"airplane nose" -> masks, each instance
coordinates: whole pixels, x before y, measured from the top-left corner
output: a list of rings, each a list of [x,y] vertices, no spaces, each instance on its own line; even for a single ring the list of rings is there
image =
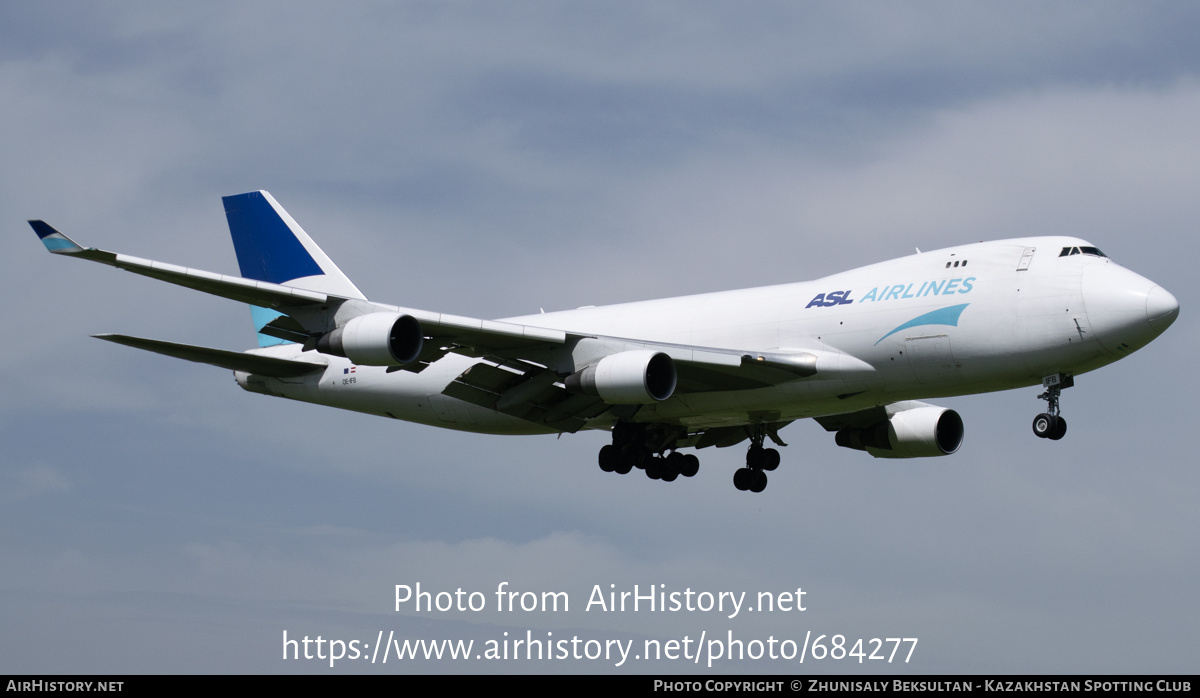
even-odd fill
[[[1082,272],[1082,293],[1088,319],[1095,337],[1104,348],[1114,355],[1124,355],[1146,345],[1172,324],[1178,313],[1178,302],[1174,296],[1151,281],[1112,262],[1088,265]]]
[[[1161,287],[1156,285],[1148,293],[1146,301],[1146,314],[1148,322],[1159,334],[1172,324],[1178,316],[1179,306],[1177,299],[1170,293]]]

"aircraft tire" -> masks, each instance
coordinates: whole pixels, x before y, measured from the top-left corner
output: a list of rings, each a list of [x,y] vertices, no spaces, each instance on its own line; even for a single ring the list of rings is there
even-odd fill
[[[1035,417],[1032,426],[1034,434],[1040,438],[1048,438],[1055,430],[1057,420],[1053,415],[1046,413],[1041,413]]]
[[[600,469],[605,472],[613,472],[619,467],[621,460],[619,451],[613,445],[606,445],[600,449],[598,458]]]
[[[683,457],[682,465],[679,473],[685,477],[693,477],[698,473],[699,465],[699,458],[693,454],[688,454]]]
[[[735,488],[742,491],[748,490],[752,481],[753,471],[748,468],[740,468],[735,471],[733,478]]]
[[[661,459],[652,455],[645,465],[645,471],[647,476],[651,479],[662,479],[664,469],[664,465]]]
[[[746,460],[746,464],[748,468],[756,470],[762,470],[766,459],[765,450],[759,446],[753,446],[747,451]]]
[[[1067,431],[1067,423],[1065,419],[1061,417],[1057,417],[1057,423],[1052,431],[1047,437],[1052,440],[1059,440],[1063,438]]]
[[[765,472],[759,471],[752,471],[755,477],[753,479],[748,489],[752,492],[759,493],[763,491],[767,484],[768,478]]]
[[[625,475],[631,472],[634,466],[632,462],[627,459],[621,459],[615,468],[615,472],[622,475]]]
[[[779,465],[781,461],[781,457],[778,451],[773,448],[764,449],[763,470],[768,471],[774,471]]]

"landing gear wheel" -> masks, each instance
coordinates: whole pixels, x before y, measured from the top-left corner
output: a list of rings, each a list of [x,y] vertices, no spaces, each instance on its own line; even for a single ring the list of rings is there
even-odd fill
[[[682,465],[679,473],[685,477],[693,477],[698,473],[699,465],[699,458],[693,454],[688,454],[683,457]]]
[[[601,448],[598,459],[602,471],[629,474],[633,468],[644,469],[648,478],[672,481],[683,475],[690,477],[697,473],[699,466],[698,457],[675,452],[675,443],[686,435],[686,430],[676,428],[656,427],[622,421],[618,421],[612,428],[612,443]]]
[[[1056,430],[1059,418],[1047,413],[1041,413],[1035,417],[1032,426],[1034,434],[1040,438],[1049,438]]]
[[[765,425],[758,424],[751,434],[751,444],[746,454],[746,467],[738,470],[734,476],[734,485],[740,490],[746,490],[756,492],[762,492],[767,484],[767,477],[764,471],[773,471],[780,465],[780,455],[778,451],[772,448],[764,448],[764,441],[769,432]],[[772,439],[783,446],[776,436],[772,435]]]
[[[601,470],[605,472],[613,472],[619,467],[621,460],[619,451],[615,446],[607,445],[600,449],[598,460]]]
[[[1060,440],[1065,436],[1067,429],[1067,423],[1065,418],[1059,417],[1057,419],[1057,425],[1047,437],[1052,440]]]

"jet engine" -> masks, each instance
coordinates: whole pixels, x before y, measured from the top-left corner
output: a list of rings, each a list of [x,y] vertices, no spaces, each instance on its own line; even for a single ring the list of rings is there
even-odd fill
[[[667,354],[650,350],[632,350],[606,356],[598,362],[567,377],[564,383],[569,391],[599,396],[608,404],[648,404],[669,399],[676,388],[677,374],[673,361]]]
[[[405,365],[416,361],[422,352],[424,338],[419,321],[412,316],[393,313],[372,313],[353,318],[347,323],[320,337],[317,343],[318,351],[348,358],[357,364],[373,366],[394,366]]]
[[[942,456],[956,452],[963,441],[964,426],[960,416],[954,410],[933,406],[927,406],[895,413],[884,421],[862,429],[844,429],[837,432],[835,438],[837,445],[865,451],[878,458],[904,458]]]

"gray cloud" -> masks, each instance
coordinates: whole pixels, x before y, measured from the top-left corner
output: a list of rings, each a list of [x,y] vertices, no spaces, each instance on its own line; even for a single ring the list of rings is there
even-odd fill
[[[280,631],[485,638],[526,629],[669,638],[708,630],[793,637],[812,631],[921,637],[913,663],[886,671],[1188,672],[1196,564],[1196,476],[1189,459],[1191,321],[1198,142],[1196,10],[1180,4],[769,4],[746,8],[688,3],[486,6],[443,4],[63,5],[41,3],[0,10],[0,209],[9,214],[0,254],[6,333],[0,423],[7,502],[0,516],[0,649],[14,672],[329,671],[279,662]],[[600,473],[594,458],[605,436],[506,438],[453,433],[242,393],[225,372],[109,346],[86,335],[110,330],[236,349],[253,342],[246,308],[108,269],[46,256],[22,220],[43,217],[86,244],[222,272],[236,272],[218,196],[267,187],[371,298],[478,317],[809,279],[924,248],[1044,232],[1080,235],[1177,294],[1185,309],[1175,327],[1135,357],[1083,377],[1064,397],[1072,433],[1060,444],[1031,438],[1035,390],[943,400],[968,420],[965,450],[948,459],[886,464],[840,448],[814,423],[789,426],[783,465],[761,497],[741,496],[728,482],[742,451],[705,451],[699,477],[672,485]],[[809,589],[810,612],[719,621],[694,615],[418,616],[391,612],[391,586],[405,582],[489,591],[501,580],[523,589],[567,589],[578,604],[597,583],[743,591]],[[608,670],[599,666],[481,665],[476,671]],[[763,672],[753,661],[721,670]]]

